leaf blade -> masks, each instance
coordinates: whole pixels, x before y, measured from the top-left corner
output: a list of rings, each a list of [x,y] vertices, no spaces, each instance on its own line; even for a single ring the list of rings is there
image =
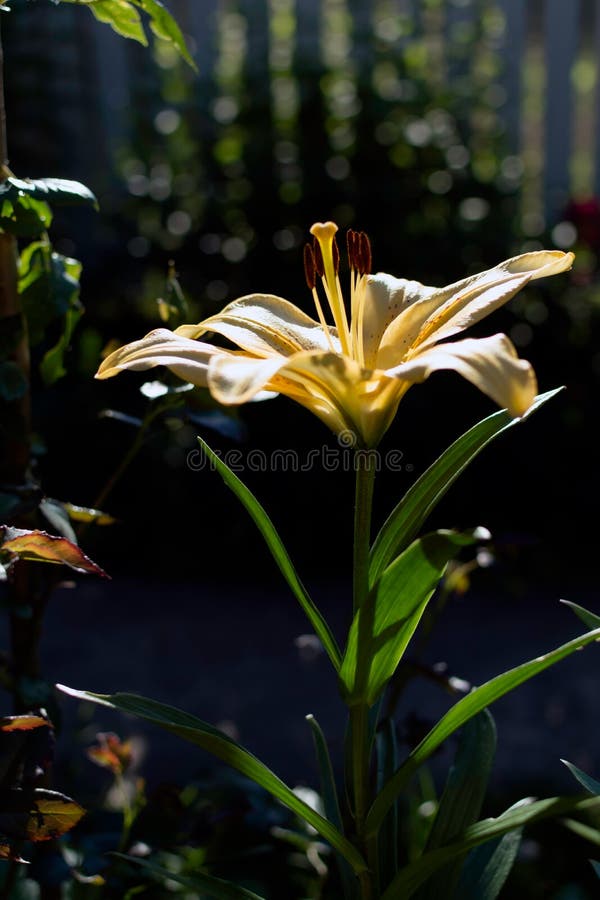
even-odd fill
[[[412,541],[431,512],[457,478],[485,447],[497,436],[527,418],[563,389],[558,389],[539,395],[525,417],[514,419],[503,409],[476,424],[452,444],[419,478],[393,510],[379,532],[371,550],[369,574],[370,586],[374,585],[385,569],[400,552]]]
[[[246,486],[219,457],[202,438],[198,437],[201,448],[226,485],[236,496],[245,508],[257,527],[288,585],[307,616],[337,672],[341,664],[341,654],[336,641],[327,623],[313,602],[298,575],[286,549],[275,527],[263,507]]]
[[[296,796],[292,790],[257,758],[226,735],[207,723],[183,711],[134,694],[120,693],[108,695],[76,690],[62,685],[57,685],[58,689],[70,696],[105,706],[138,716],[206,750],[261,786],[287,807],[311,825],[342,854],[357,873],[366,870],[366,863],[353,845],[327,820]]]
[[[583,647],[600,639],[600,629],[595,629],[580,636],[537,658],[505,672],[482,685],[460,700],[442,717],[413,751],[409,755],[375,800],[367,816],[367,830],[369,834],[376,832],[384,816],[400,791],[410,779],[418,767],[429,758],[434,751],[447,737],[484,708],[516,687]]]
[[[205,889],[210,891],[210,896],[216,900],[266,900],[255,893],[251,891],[202,872],[195,872],[193,876],[183,876],[169,871],[146,860],[120,853],[110,854],[142,868],[158,879],[169,880],[193,889]]]

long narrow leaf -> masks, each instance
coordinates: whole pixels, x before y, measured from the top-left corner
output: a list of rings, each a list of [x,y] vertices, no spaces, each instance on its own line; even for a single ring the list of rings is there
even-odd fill
[[[343,833],[343,823],[333,769],[325,737],[317,721],[313,715],[309,715],[305,717],[311,728],[320,774],[322,800],[327,818],[339,831]],[[358,883],[348,863],[340,854],[336,854],[345,900],[355,900],[358,896]]]
[[[559,601],[573,610],[573,611],[584,625],[590,629],[596,628],[600,627],[600,616],[595,614],[575,603],[565,600]]]
[[[386,570],[354,617],[350,630],[340,674],[342,688],[350,705],[359,702],[373,704],[393,674],[450,559],[456,556],[461,547],[475,542],[479,536],[479,531],[465,533],[443,531],[435,532],[413,542]]]
[[[588,775],[576,766],[564,759],[560,760],[570,771],[575,778],[587,791],[596,796],[600,796],[600,781]]]
[[[119,853],[111,854],[139,867],[161,882],[170,880],[196,891],[200,889],[207,892],[209,896],[215,900],[266,900],[254,892],[201,872],[195,872],[193,876],[186,876],[174,873],[143,859]]]
[[[330,628],[313,602],[297,574],[285,547],[274,526],[264,509],[248,488],[243,483],[202,439],[198,438],[202,449],[227,486],[232,490],[252,518],[262,535],[274,559],[292,591],[307,616],[337,672],[341,664],[341,654]]]
[[[252,754],[223,733],[196,717],[170,706],[136,695],[124,693],[109,695],[76,690],[60,685],[56,687],[71,696],[122,711],[142,718],[188,741],[201,747],[246,776],[262,787],[283,804],[315,828],[349,863],[356,873],[366,870],[366,864],[359,852],[333,825],[305,803],[267,767]]]
[[[460,833],[477,821],[480,814],[492,767],[496,748],[496,729],[492,716],[485,708],[480,714],[472,718],[465,726],[462,732],[454,763],[449,773],[425,850],[426,853],[449,843]],[[450,894],[459,878],[464,858],[458,856],[431,878],[419,893],[419,900],[437,900],[441,896]]]
[[[484,708],[516,687],[577,650],[600,639],[600,628],[582,635],[544,655],[510,670],[492,679],[461,699],[443,716],[414,750],[409,755],[375,800],[367,817],[367,829],[370,834],[376,833],[388,810],[396,798],[415,772],[450,735]]]
[[[509,832],[501,838],[484,843],[471,851],[465,862],[459,883],[453,896],[452,900],[496,900],[506,881],[516,859],[522,838],[522,829],[516,829]]]
[[[465,830],[455,841],[448,845],[424,854],[417,860],[409,864],[402,870],[383,894],[380,900],[409,900],[415,892],[433,873],[456,857],[485,842],[499,837],[511,831],[547,818],[574,812],[600,811],[600,798],[589,798],[583,800],[579,797],[564,798],[556,797],[534,802],[530,804],[513,807],[497,818],[483,820]]]
[[[419,478],[393,510],[379,532],[371,551],[369,576],[370,584],[374,585],[385,569],[414,538],[429,515],[457,478],[489,442],[500,434],[526,418],[559,392],[560,388],[538,396],[526,416],[521,419],[513,419],[505,409],[495,413],[471,428],[449,447]]]

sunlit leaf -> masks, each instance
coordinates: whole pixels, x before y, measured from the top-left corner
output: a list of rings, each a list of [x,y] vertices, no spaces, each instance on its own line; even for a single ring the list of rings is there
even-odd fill
[[[153,32],[160,38],[172,44],[181,56],[195,70],[196,65],[190,54],[179,26],[173,17],[159,0],[132,0],[136,6],[143,9],[150,17],[150,26]]]
[[[36,842],[50,840],[61,836],[73,828],[85,814],[85,810],[70,798],[57,792],[41,789],[30,790],[18,789],[0,791],[0,833],[12,840],[28,840]]]
[[[20,198],[25,195],[39,201],[43,201],[57,205],[84,205],[98,207],[97,199],[91,190],[80,182],[57,178],[21,179],[10,177],[0,185],[0,202],[7,199],[14,203],[14,198]]]
[[[144,719],[206,750],[262,787],[298,816],[309,824],[336,849],[345,857],[356,873],[366,870],[366,864],[358,850],[326,819],[304,802],[267,767],[263,763],[221,731],[193,716],[180,710],[137,695],[122,693],[108,695],[76,690],[57,684],[58,689],[73,697],[117,709]]]
[[[93,522],[94,524],[104,526],[115,524],[117,520],[110,515],[100,510],[92,508],[84,507],[65,502],[63,505],[70,518],[74,521],[78,522],[89,523]]]
[[[382,527],[373,545],[370,558],[369,580],[372,586],[385,569],[416,536],[429,515],[458,477],[486,446],[492,440],[503,432],[526,419],[563,388],[559,388],[538,396],[525,417],[518,419],[512,418],[506,410],[497,412],[472,427],[448,448],[413,485],[394,509]]]
[[[25,731],[29,731],[41,727],[49,727],[50,724],[48,720],[36,715],[20,715],[0,718],[0,731],[4,732]]]
[[[372,705],[393,674],[449,561],[465,546],[479,540],[479,530],[467,533],[439,531],[413,542],[384,572],[355,616],[351,626],[340,673],[340,681],[348,703],[352,704],[362,702]]]
[[[521,684],[578,650],[600,639],[600,629],[596,629],[574,639],[558,648],[495,677],[458,701],[436,724],[404,761],[376,798],[367,817],[367,828],[369,833],[375,834],[388,810],[416,771],[450,735],[483,709]]]
[[[336,670],[339,670],[341,655],[334,636],[319,610],[313,602],[301,581],[282,541],[275,527],[264,509],[248,488],[243,483],[208,445],[205,441],[198,437],[202,449],[227,486],[234,492],[251,517],[261,533],[274,559],[293,593],[307,616]]]
[[[9,558],[15,558],[32,561],[45,562],[56,564],[64,564],[78,572],[96,574],[104,577],[108,577],[106,573],[83,553],[81,549],[65,538],[50,535],[43,531],[18,529],[6,526],[0,526],[0,533],[3,537],[3,541],[0,547],[0,554],[8,554]]]
[[[565,600],[559,601],[573,610],[573,611],[583,623],[587,627],[591,629],[600,627],[600,616],[597,615],[575,603]]]

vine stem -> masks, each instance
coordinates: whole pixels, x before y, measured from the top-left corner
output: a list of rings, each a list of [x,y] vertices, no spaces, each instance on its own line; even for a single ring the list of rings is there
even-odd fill
[[[353,605],[355,615],[362,607],[368,595],[368,575],[372,506],[376,465],[375,451],[361,450],[355,453],[356,479],[354,533]],[[369,786],[371,747],[368,706],[364,702],[350,707],[349,713],[350,719],[349,727],[351,778],[356,838],[360,850],[366,852],[365,821],[369,806]],[[373,875],[368,871],[360,880],[362,900],[374,900]]]

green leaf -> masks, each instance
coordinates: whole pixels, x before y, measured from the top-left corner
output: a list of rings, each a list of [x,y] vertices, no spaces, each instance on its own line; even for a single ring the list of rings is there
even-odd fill
[[[384,887],[392,881],[398,870],[398,854],[399,842],[398,819],[398,804],[394,803],[383,822],[378,835],[379,860],[380,882]],[[376,735],[377,781],[377,791],[381,790],[385,784],[392,776],[398,764],[397,753],[396,727],[392,718],[386,717],[381,722]]]
[[[134,40],[147,47],[148,43],[140,15],[128,0],[97,0],[88,4],[92,13],[98,21],[108,24],[120,36]]]
[[[45,384],[50,385],[57,381],[66,374],[66,369],[64,363],[64,357],[70,346],[73,333],[79,320],[83,314],[83,308],[79,307],[69,309],[65,315],[63,332],[56,344],[45,353],[40,364],[40,373]]]
[[[515,829],[497,840],[484,843],[470,852],[465,862],[457,888],[453,896],[453,900],[496,900],[506,881],[515,862],[522,838],[522,829]]]
[[[335,639],[329,627],[310,597],[298,576],[285,547],[274,526],[264,509],[250,491],[209,446],[205,441],[197,437],[202,449],[227,486],[232,490],[252,518],[262,535],[274,559],[292,591],[307,616],[337,672],[341,663],[341,655]]]
[[[561,600],[560,602],[569,607],[570,607],[587,628],[593,629],[600,627],[600,616],[597,615],[589,611],[577,604],[566,600]]]
[[[496,745],[496,728],[492,717],[487,708],[467,723],[462,732],[454,763],[450,771],[429,836],[425,852],[431,851],[448,843],[477,820],[480,814],[495,755]],[[460,876],[464,858],[457,856],[449,865],[442,868],[419,893],[419,900],[436,900],[443,895],[450,895]]]
[[[197,70],[196,65],[190,54],[179,26],[173,17],[159,0],[132,0],[135,5],[145,11],[150,16],[150,27],[156,36],[172,44],[181,56],[193,69]]]
[[[376,833],[387,811],[415,772],[454,731],[486,707],[524,682],[585,646],[600,639],[600,629],[596,629],[574,639],[546,654],[497,676],[458,701],[437,723],[413,751],[409,755],[375,800],[367,817],[367,830],[370,835]]]
[[[489,442],[506,430],[523,421],[559,392],[560,388],[538,396],[525,416],[520,419],[511,418],[506,410],[497,412],[475,425],[450,446],[419,478],[394,509],[382,527],[371,549],[369,579],[373,586],[386,568],[398,554],[403,551],[419,532],[423,523],[457,478]]]
[[[333,770],[327,744],[323,733],[317,721],[313,715],[307,715],[306,719],[311,728],[316,752],[320,776],[322,801],[327,818],[339,831],[343,833],[343,824]],[[358,884],[347,862],[343,857],[336,853],[336,860],[339,867],[345,900],[357,900]]]
[[[373,704],[393,674],[450,559],[456,555],[460,548],[477,540],[479,531],[464,534],[448,531],[438,531],[413,542],[385,571],[355,616],[351,626],[340,673],[342,690],[349,705],[360,703]]]
[[[61,0],[87,6],[99,21],[110,25],[121,36],[132,39],[146,46],[148,43],[138,8],[148,15],[150,28],[157,37],[173,45],[182,58],[195,70],[197,69],[187,47],[182,33],[175,19],[159,0]]]
[[[600,847],[600,831],[596,828],[574,819],[568,818],[563,818],[560,823],[574,833],[598,847]]]
[[[404,867],[381,896],[381,900],[408,900],[415,892],[432,874],[452,860],[473,848],[523,826],[532,824],[544,819],[576,811],[600,811],[600,798],[584,799],[577,797],[555,797],[512,807],[499,817],[483,820],[469,827],[452,843],[423,854],[420,858]]]
[[[12,198],[5,196],[0,199],[0,229],[4,232],[11,234],[17,237],[24,237],[33,238],[38,237],[48,230],[52,222],[52,213],[47,204],[26,194],[22,194],[15,190]],[[6,187],[6,181],[0,188]]]
[[[28,325],[30,342],[33,347],[46,339],[49,326],[56,321],[65,318],[70,310],[82,308],[79,303],[79,279],[82,265],[77,261],[54,252],[47,241],[39,241],[29,245],[22,251],[19,262],[19,281],[18,288]]]
[[[2,836],[17,840],[44,841],[56,838],[73,828],[85,814],[84,809],[68,797],[60,793],[44,789],[26,790],[11,788],[0,791],[0,832]]]
[[[561,759],[561,762],[565,765],[580,784],[593,795],[600,796],[600,782],[588,775],[576,766],[566,760]]]
[[[123,693],[107,695],[75,690],[58,684],[59,689],[73,697],[113,708],[142,718],[188,741],[201,747],[246,776],[269,792],[283,804],[311,825],[343,855],[357,873],[366,870],[366,864],[359,852],[333,825],[305,803],[270,770],[254,756],[226,735],[205,722],[180,710],[136,695]]]
[[[55,205],[83,205],[98,208],[98,203],[96,197],[88,187],[77,181],[56,178],[24,179],[10,177],[0,185],[0,202],[8,200],[14,203],[17,199],[27,196],[37,201],[41,201]]]
[[[221,879],[196,871],[193,876],[187,876],[174,873],[164,868],[145,860],[120,853],[112,853],[111,856],[117,857],[142,868],[159,881],[171,881],[197,891],[207,892],[208,896],[217,900],[265,900],[257,894],[244,888],[236,886]]]

